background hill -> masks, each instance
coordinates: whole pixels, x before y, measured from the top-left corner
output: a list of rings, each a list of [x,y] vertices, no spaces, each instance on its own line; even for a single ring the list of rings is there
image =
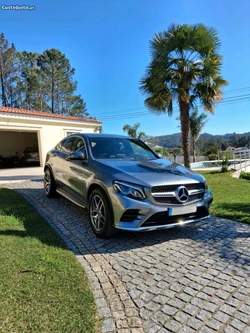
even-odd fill
[[[212,142],[212,141],[216,142],[220,142],[219,141],[228,143],[228,145],[233,145],[233,144],[235,140],[235,145],[237,146],[236,142],[241,138],[245,137],[249,137],[250,139],[250,132],[247,132],[243,133],[229,133],[222,135],[214,135],[207,133],[202,133],[198,141],[205,143]],[[181,133],[175,133],[175,134],[152,137],[149,141],[155,144],[156,145],[162,146],[166,148],[172,148],[176,147],[181,146],[182,142],[181,141]]]

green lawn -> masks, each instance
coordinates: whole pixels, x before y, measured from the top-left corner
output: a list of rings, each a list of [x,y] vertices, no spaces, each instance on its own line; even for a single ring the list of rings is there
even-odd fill
[[[214,200],[211,209],[210,214],[220,217],[227,218],[232,220],[245,222],[250,224],[250,182],[249,180],[233,178],[230,172],[225,173],[215,172],[202,172],[202,174],[206,179],[214,197]]]
[[[0,188],[0,242],[1,246],[0,255],[0,332],[19,333],[23,332],[46,333],[50,332],[57,333],[75,333],[100,332],[100,324],[96,312],[93,296],[89,287],[87,279],[83,269],[70,251],[66,249],[59,237],[29,204],[19,194],[14,191]]]

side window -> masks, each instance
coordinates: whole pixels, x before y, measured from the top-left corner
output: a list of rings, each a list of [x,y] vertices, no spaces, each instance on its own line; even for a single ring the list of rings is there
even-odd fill
[[[66,138],[65,140],[61,142],[61,147],[60,151],[67,153],[73,152],[72,151],[72,147],[75,140],[75,137],[69,137],[71,138]]]
[[[61,151],[62,149],[62,145],[64,141],[65,140],[61,141],[57,144],[55,148],[57,148],[55,149]]]
[[[147,158],[151,155],[150,154],[148,151],[144,149],[140,146],[139,145],[132,142],[130,142],[131,147],[134,154],[138,155],[142,158]]]
[[[85,144],[83,139],[79,137],[76,137],[72,147],[72,152],[75,152],[83,149],[84,147],[85,149]]]

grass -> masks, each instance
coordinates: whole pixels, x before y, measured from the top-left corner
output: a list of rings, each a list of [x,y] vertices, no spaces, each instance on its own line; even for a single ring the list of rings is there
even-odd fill
[[[246,223],[250,223],[250,181],[245,179],[239,179],[231,177],[231,172],[222,173],[218,171],[219,172],[205,172],[205,171],[201,173],[206,179],[214,197],[214,200],[210,211],[211,215],[212,215]]]
[[[20,333],[25,332],[46,333],[50,332],[57,333],[76,333],[99,332],[100,328],[93,297],[84,271],[71,252],[67,249],[54,231],[26,201],[15,191],[0,188],[0,242],[1,246],[0,259],[0,332]]]

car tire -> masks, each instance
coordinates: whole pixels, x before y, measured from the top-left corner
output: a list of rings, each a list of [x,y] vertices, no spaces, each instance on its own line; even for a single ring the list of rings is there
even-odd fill
[[[50,198],[55,197],[56,197],[57,193],[56,190],[56,185],[55,180],[50,169],[48,167],[45,169],[44,176],[44,192],[46,196]]]
[[[89,200],[89,219],[91,227],[96,236],[102,238],[110,238],[117,234],[118,230],[114,227],[114,223],[113,212],[111,206],[107,197],[105,193],[102,189],[95,189],[91,194]]]

